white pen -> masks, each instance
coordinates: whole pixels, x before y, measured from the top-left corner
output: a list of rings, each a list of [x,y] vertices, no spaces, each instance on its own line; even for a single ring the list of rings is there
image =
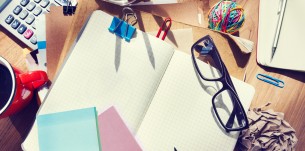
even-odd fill
[[[285,11],[287,0],[280,0],[282,1],[281,3],[281,7],[279,12],[277,13],[281,13],[279,15],[277,26],[275,33],[274,41],[273,42],[272,48],[271,61],[273,57],[277,48],[279,38],[282,24]]]

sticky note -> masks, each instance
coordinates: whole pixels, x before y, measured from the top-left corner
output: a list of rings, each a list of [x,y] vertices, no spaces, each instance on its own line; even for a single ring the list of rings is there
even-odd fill
[[[95,107],[87,108],[55,113],[49,114],[39,115],[37,119],[38,129],[39,147],[40,151],[101,151],[100,145],[98,128],[97,123],[97,113]]]
[[[123,120],[113,106],[98,116],[99,127],[100,133],[101,142],[103,151],[142,151],[141,147],[139,145],[134,137],[125,124]]]

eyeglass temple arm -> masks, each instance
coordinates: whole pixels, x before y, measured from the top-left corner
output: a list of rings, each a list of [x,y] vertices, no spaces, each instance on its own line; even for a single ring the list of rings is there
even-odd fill
[[[232,114],[231,114],[227,123],[226,126],[231,127],[232,127],[234,122],[234,118],[236,115],[237,119],[239,125],[243,125],[243,120],[242,115],[239,115],[243,113],[239,107],[237,106],[240,106],[235,104],[238,103],[238,100],[235,99],[237,98],[233,96],[232,97],[230,93],[230,96],[233,101],[233,109]],[[236,94],[236,95],[238,98],[238,94],[237,94],[234,86],[232,82],[230,77],[228,77],[226,78],[228,83],[232,86],[232,88]],[[224,69],[225,70],[227,70],[225,66]],[[226,71],[227,73],[229,72],[227,71]],[[225,75],[228,76],[230,75]],[[246,116],[245,118],[247,118]]]
[[[235,113],[243,113],[240,109],[240,108],[235,105],[237,102],[236,98],[230,94],[231,99],[232,99],[234,104],[232,113],[229,118],[226,124],[226,128],[227,127],[233,128],[232,127],[234,123],[234,118],[236,115],[239,126],[240,125],[242,125],[243,118],[237,114]],[[215,61],[215,65],[220,68],[221,68],[221,66],[224,71],[224,76],[227,76],[224,78],[228,80],[227,81],[232,88],[235,93],[236,93],[237,97],[238,97],[237,93],[232,81],[231,80],[230,76],[227,74],[228,72],[224,64],[221,59],[217,49],[214,51],[212,51],[212,55],[216,55],[212,57],[214,58],[218,58],[219,56],[219,61]],[[215,46],[214,48],[216,48]]]

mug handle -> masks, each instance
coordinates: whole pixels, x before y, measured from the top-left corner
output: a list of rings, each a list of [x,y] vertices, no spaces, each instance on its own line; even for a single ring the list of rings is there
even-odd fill
[[[22,83],[25,84],[31,83],[33,88],[36,89],[48,82],[48,77],[46,72],[44,71],[42,71],[38,70],[40,71],[35,71],[19,74],[19,77]]]

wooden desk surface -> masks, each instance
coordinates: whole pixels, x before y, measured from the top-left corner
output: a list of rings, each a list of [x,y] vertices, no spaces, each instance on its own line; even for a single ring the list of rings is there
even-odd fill
[[[304,130],[305,124],[305,83],[305,73],[261,67],[256,62],[256,46],[257,38],[258,16],[258,11],[259,1],[253,1],[239,0],[239,4],[241,4],[246,12],[246,23],[240,32],[240,36],[245,37],[255,42],[255,47],[249,59],[246,71],[246,82],[255,87],[256,92],[251,105],[251,108],[255,107],[259,107],[266,104],[268,102],[272,103],[270,107],[276,111],[285,113],[285,120],[287,120],[296,131],[297,137],[299,140],[296,150],[302,150],[305,146],[305,134]],[[31,128],[38,106],[36,102],[36,98],[34,98],[30,105],[26,107],[23,111],[11,117],[0,120],[0,146],[1,150],[17,151],[21,150],[20,144],[22,143]],[[26,71],[26,67],[23,54],[22,49],[27,47],[15,38],[2,27],[0,27],[0,55],[8,60],[12,65],[20,68],[21,70]],[[79,30],[92,10],[101,9],[101,4],[99,0],[91,1],[85,0],[87,1],[80,1],[77,14],[78,21],[74,21],[73,29],[72,27],[68,37],[68,38],[72,39],[77,35]],[[281,89],[260,81],[256,79],[256,74],[263,73],[279,78],[285,82],[285,87]],[[215,0],[208,1],[213,4]],[[72,43],[74,41],[70,40],[68,43]],[[67,50],[69,48],[63,48]]]

